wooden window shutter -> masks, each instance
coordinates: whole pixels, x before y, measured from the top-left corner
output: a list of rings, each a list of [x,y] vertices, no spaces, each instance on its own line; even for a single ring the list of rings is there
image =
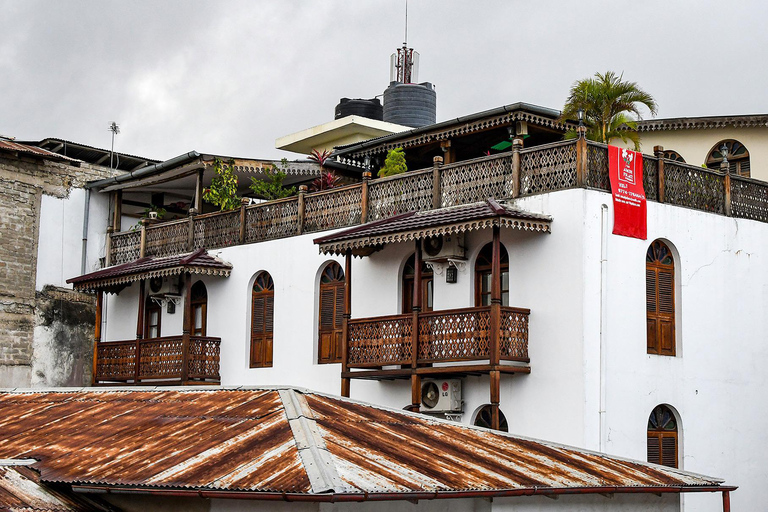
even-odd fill
[[[318,354],[318,363],[333,363],[341,361],[342,345],[342,332],[345,296],[343,272],[338,264],[332,263],[325,269],[321,278],[319,304]]]
[[[647,322],[647,353],[675,356],[675,307],[674,284],[674,263],[669,247],[657,240],[652,243],[648,250],[646,257],[646,300]]]
[[[670,467],[678,468],[678,436],[677,421],[673,413],[667,406],[659,405],[654,409],[649,417],[647,435],[647,461],[653,463]]]
[[[273,359],[272,354],[273,346],[274,312],[274,287],[271,277],[265,272],[258,276],[252,292],[250,367],[271,367]]]

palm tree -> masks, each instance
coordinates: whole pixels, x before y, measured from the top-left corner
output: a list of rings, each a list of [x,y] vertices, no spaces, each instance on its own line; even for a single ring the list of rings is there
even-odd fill
[[[587,127],[587,138],[607,144],[614,138],[620,138],[623,142],[632,141],[636,150],[639,150],[639,135],[637,131],[637,122],[642,118],[639,107],[646,106],[652,115],[657,114],[657,104],[653,97],[642,89],[634,82],[623,81],[623,75],[618,75],[610,70],[602,74],[597,72],[594,77],[576,81],[572,86],[561,115],[561,119],[576,119],[579,110],[583,110],[585,123]],[[575,130],[569,130],[565,138],[573,138],[577,135]]]

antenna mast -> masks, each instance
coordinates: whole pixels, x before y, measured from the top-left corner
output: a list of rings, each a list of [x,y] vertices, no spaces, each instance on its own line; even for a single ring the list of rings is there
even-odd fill
[[[405,5],[405,31],[403,47],[407,47],[407,41],[408,21],[408,0],[406,0]]]
[[[120,133],[120,129],[116,122],[113,121],[110,125],[108,129],[112,132],[112,137],[110,157],[110,169],[114,168],[113,167],[114,147],[115,135]]]

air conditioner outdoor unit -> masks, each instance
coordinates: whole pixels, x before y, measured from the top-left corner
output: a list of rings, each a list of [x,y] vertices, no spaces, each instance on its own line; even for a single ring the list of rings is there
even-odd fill
[[[462,408],[461,380],[457,379],[445,379],[443,380],[424,380],[421,384],[421,402],[422,412],[446,413],[453,412],[460,412]]]
[[[180,289],[178,278],[174,276],[167,276],[165,277],[155,277],[150,279],[149,286],[149,295],[179,295]]]
[[[424,261],[446,261],[449,259],[465,259],[464,233],[458,233],[457,234],[443,235],[426,238],[424,241]]]

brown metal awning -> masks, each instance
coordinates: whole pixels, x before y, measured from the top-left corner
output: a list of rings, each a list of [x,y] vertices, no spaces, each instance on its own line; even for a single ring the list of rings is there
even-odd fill
[[[178,275],[185,273],[229,277],[232,269],[231,264],[208,254],[204,249],[199,249],[195,252],[164,257],[146,257],[130,262],[106,268],[87,274],[67,280],[67,283],[73,284],[75,290],[85,291],[124,286],[133,282],[151,278]]]
[[[388,243],[402,242],[436,236],[490,228],[494,226],[545,233],[549,233],[552,219],[550,216],[525,211],[505,202],[489,199],[482,202],[433,210],[410,212],[360,226],[315,239],[314,243],[319,245],[320,252],[326,254],[343,254],[349,249],[356,255],[366,255]]]

